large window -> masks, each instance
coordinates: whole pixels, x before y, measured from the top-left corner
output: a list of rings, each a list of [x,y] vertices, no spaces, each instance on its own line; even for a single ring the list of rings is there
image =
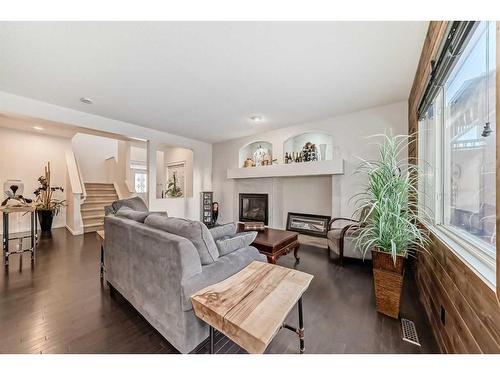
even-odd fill
[[[420,214],[445,232],[461,240],[481,260],[494,266],[496,232],[495,195],[496,190],[495,179],[495,65],[495,22],[480,22],[475,28],[437,95],[419,122],[419,161],[422,174],[419,179],[419,194]]]

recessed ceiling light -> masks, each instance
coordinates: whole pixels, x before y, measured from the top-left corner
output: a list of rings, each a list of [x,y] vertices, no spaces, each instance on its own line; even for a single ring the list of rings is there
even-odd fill
[[[33,126],[33,129],[40,131],[45,129],[44,128],[40,126]]]
[[[85,104],[91,104],[93,103],[92,99],[84,97],[80,98],[80,101]]]
[[[263,121],[263,117],[261,116],[252,116],[251,115],[250,120],[256,123],[262,122]]]

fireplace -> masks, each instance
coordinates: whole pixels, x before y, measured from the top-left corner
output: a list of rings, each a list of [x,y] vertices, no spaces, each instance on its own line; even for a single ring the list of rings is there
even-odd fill
[[[255,194],[239,193],[239,221],[244,222],[253,221],[257,221],[264,222],[265,225],[268,225],[268,194]]]

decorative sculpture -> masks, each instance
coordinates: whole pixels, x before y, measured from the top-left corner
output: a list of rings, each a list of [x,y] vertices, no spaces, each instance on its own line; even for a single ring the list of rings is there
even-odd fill
[[[7,180],[4,184],[4,191],[6,198],[1,204],[2,207],[7,205],[12,206],[24,206],[30,204],[33,200],[23,197],[24,184],[19,180]]]

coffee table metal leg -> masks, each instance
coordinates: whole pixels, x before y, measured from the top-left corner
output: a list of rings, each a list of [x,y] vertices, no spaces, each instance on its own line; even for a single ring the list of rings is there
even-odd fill
[[[214,336],[215,332],[214,328],[211,326],[209,326],[210,331],[209,342],[209,354],[214,354]]]
[[[305,349],[304,338],[304,330],[303,315],[302,300],[302,296],[298,301],[299,322],[299,328],[298,332],[300,343],[300,354],[304,353]]]

